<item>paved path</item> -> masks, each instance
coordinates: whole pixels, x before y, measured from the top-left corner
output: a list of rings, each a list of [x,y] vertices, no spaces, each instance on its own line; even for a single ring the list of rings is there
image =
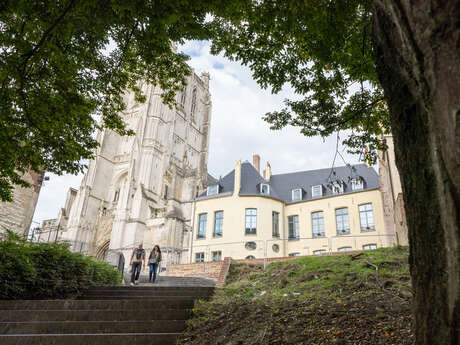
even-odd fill
[[[197,277],[176,277],[164,276],[160,275],[155,284],[148,283],[148,274],[142,273],[139,280],[139,285],[146,286],[155,286],[176,287],[181,286],[188,287],[186,286],[195,287],[212,287],[216,285],[214,280],[205,278]],[[128,286],[131,278],[131,273],[125,272],[124,277],[125,281]]]

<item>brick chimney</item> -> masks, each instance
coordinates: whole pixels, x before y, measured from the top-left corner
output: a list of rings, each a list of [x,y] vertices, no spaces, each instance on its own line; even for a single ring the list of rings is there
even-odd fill
[[[260,156],[258,154],[254,154],[253,157],[253,165],[260,175]]]
[[[271,169],[270,163],[267,161],[266,165],[266,169],[264,169],[264,176],[263,176],[265,180],[269,180],[270,179],[272,174]]]

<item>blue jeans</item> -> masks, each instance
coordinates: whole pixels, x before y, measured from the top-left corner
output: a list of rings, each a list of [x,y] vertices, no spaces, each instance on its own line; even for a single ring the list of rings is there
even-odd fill
[[[157,263],[153,263],[149,264],[149,266],[150,271],[149,272],[149,282],[150,280],[153,284],[155,282],[157,274],[158,264]],[[152,278],[153,275],[153,280]]]

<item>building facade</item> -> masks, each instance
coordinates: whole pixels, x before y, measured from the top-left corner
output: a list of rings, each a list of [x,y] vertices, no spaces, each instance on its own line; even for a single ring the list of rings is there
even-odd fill
[[[27,187],[15,186],[13,193],[13,202],[0,202],[0,235],[4,234],[8,229],[21,236],[27,237],[30,228],[44,177],[44,173],[40,173],[30,170],[21,177],[26,181],[31,184],[31,187]]]
[[[395,233],[398,245],[408,245],[408,231],[405,213],[402,189],[399,173],[396,166],[394,148],[393,137],[390,135],[385,135],[380,139],[384,140],[388,147],[386,152],[379,151],[379,165],[380,187],[383,205],[385,226],[389,233]]]
[[[272,175],[269,162],[262,176],[259,171],[260,158],[256,155],[253,163],[237,161],[234,170],[211,186],[195,200],[193,235],[190,243],[189,262],[214,261],[230,256],[234,259],[243,259],[321,254],[330,252],[372,249],[395,244],[394,234],[387,233],[384,224],[382,201],[379,189],[379,179],[374,169],[364,164],[284,174]]]
[[[180,263],[191,229],[190,222],[193,198],[205,187],[208,179],[207,168],[210,123],[211,119],[211,97],[209,91],[209,75],[205,73],[200,77],[193,73],[188,79],[186,89],[177,95],[178,109],[171,109],[162,102],[160,88],[150,85],[140,85],[147,101],[142,104],[136,102],[132,93],[124,95],[126,109],[121,115],[128,128],[135,131],[135,135],[122,137],[107,128],[98,134],[99,147],[95,153],[95,159],[91,161],[78,191],[69,194],[66,207],[61,210],[59,218],[53,226],[60,229],[58,240],[70,243],[72,250],[90,254],[116,264],[121,254],[128,260],[133,248],[142,242],[147,251],[156,244],[161,246],[166,262]]]

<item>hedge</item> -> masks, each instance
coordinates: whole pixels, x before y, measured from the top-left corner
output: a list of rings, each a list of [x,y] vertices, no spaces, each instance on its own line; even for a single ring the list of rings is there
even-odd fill
[[[114,267],[106,263],[81,254],[71,252],[67,245],[55,243],[29,243],[10,232],[0,242],[0,299],[32,299],[55,298],[66,298],[76,296],[89,287],[107,285],[117,285],[121,283],[121,273]]]

